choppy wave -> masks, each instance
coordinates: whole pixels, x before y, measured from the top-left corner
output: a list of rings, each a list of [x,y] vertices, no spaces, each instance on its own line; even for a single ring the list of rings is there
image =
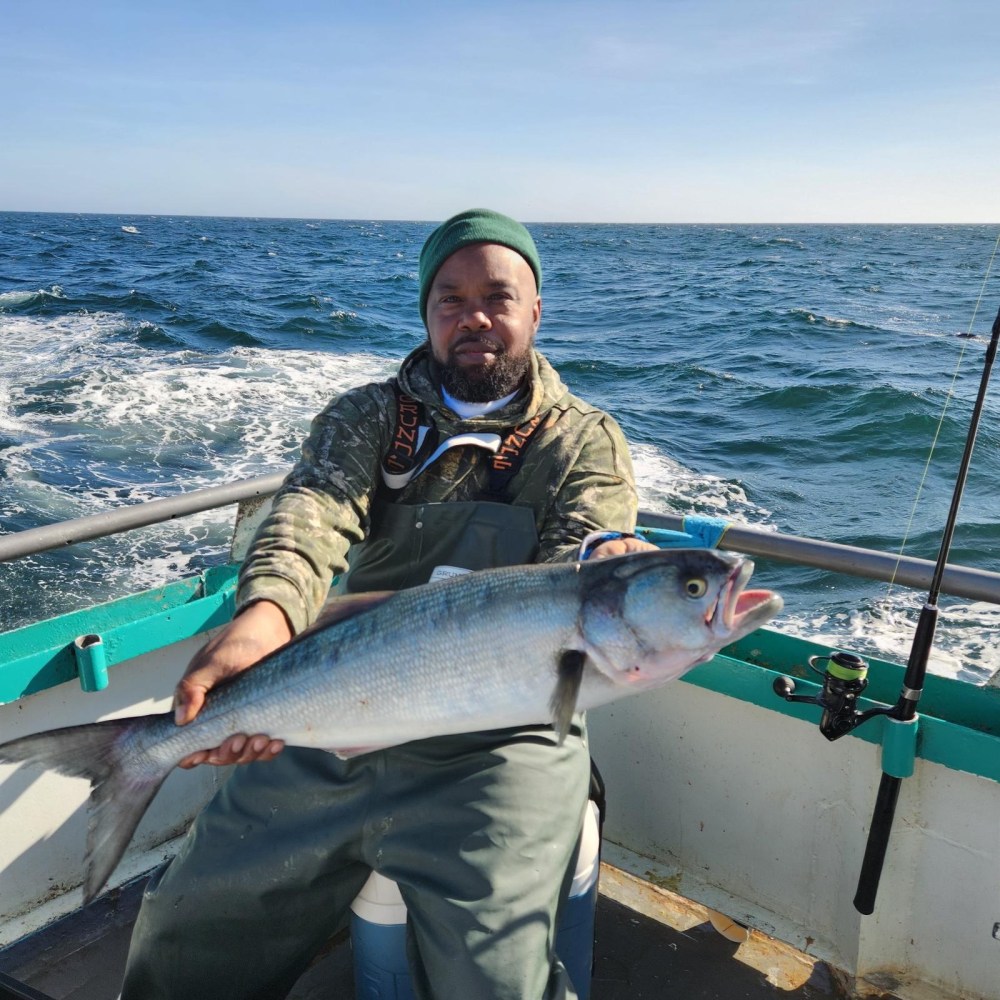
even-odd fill
[[[88,495],[103,503],[102,489],[134,483],[138,475],[149,485],[194,488],[216,482],[224,472],[236,478],[253,475],[290,463],[313,415],[337,392],[364,380],[385,375],[394,366],[390,360],[369,354],[341,355],[240,346],[218,353],[193,350],[114,350],[117,337],[132,326],[121,314],[99,314],[50,322],[27,318],[0,322],[0,335],[9,346],[24,353],[14,363],[0,365],[0,383],[7,387],[2,418],[4,429],[22,442],[0,454],[6,479],[15,481],[37,476],[44,461],[46,477],[61,488],[72,489],[84,505]],[[89,442],[84,454],[70,444],[75,441]],[[134,493],[131,500],[151,497]]]
[[[844,317],[826,316],[805,308],[797,307],[789,310],[789,314],[793,319],[802,320],[810,324],[843,329],[848,328],[863,330],[874,330],[879,329],[866,323]]]
[[[62,289],[58,286],[53,286],[49,289],[25,290],[16,290],[0,292],[0,312],[19,310],[28,310],[31,306],[49,299],[61,299],[65,297]]]

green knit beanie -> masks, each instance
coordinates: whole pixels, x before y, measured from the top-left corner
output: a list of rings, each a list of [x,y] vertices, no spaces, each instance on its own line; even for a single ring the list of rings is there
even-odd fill
[[[484,209],[472,209],[454,216],[437,227],[426,240],[419,258],[419,312],[426,324],[426,304],[434,277],[446,259],[461,248],[474,243],[489,243],[502,245],[519,253],[531,267],[539,292],[541,287],[541,265],[536,246],[529,232],[521,223],[499,213]]]

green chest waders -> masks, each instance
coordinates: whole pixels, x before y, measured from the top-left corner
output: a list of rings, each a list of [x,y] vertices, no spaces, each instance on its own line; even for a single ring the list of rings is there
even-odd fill
[[[458,572],[529,562],[538,548],[533,513],[527,508],[480,500],[476,502],[411,505],[387,504],[380,513],[379,526],[354,559],[345,587],[350,593],[412,586]],[[396,883],[374,871],[352,906],[351,925],[356,1000],[412,1000],[413,994],[406,944],[406,907]],[[558,921],[556,948],[581,1000],[589,996],[599,857],[599,825],[597,809],[592,803],[587,812],[572,883]]]
[[[371,535],[352,557],[345,588],[350,592],[405,589],[457,572],[532,562],[538,546],[534,515],[530,509],[493,502],[471,501],[412,505],[386,504]]]

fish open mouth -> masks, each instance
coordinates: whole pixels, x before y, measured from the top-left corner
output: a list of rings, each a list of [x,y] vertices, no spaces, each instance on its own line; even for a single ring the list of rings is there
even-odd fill
[[[778,596],[769,590],[744,590],[754,570],[754,563],[750,560],[744,560],[735,566],[722,586],[715,602],[709,610],[705,622],[717,635],[725,635],[742,630],[746,618],[753,615],[765,605],[772,605]]]

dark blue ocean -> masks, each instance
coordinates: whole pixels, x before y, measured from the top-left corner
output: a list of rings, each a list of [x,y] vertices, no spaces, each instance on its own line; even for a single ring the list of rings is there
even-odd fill
[[[934,559],[951,496],[992,321],[1000,304],[1000,260],[987,277],[998,233],[992,226],[712,226],[534,224],[544,267],[544,312],[539,344],[574,390],[616,415],[631,441],[643,508],[715,515],[795,534],[899,552]],[[0,213],[0,534],[288,467],[313,415],[335,392],[387,373],[424,336],[417,314],[417,254],[431,223],[68,215]],[[231,508],[0,566],[0,626],[3,630],[170,580],[225,559]],[[922,593],[758,560],[757,584],[781,590],[787,601],[779,626],[869,654],[905,659]],[[952,562],[1000,569],[1000,387],[991,392],[955,538]],[[997,607],[949,600],[941,623],[934,669],[977,682],[999,667]]]

